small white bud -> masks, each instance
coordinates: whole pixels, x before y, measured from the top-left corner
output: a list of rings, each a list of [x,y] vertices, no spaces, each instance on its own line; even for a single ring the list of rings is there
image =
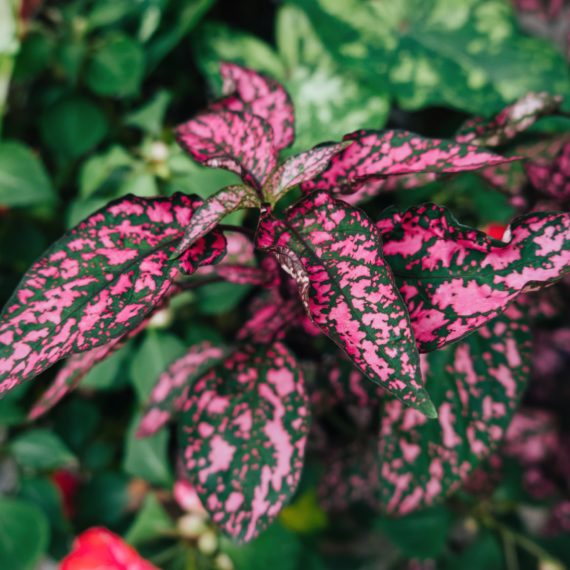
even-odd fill
[[[219,570],[234,570],[234,565],[232,559],[228,555],[224,553],[220,553],[215,559],[215,564]]]
[[[191,513],[184,515],[178,520],[177,525],[179,532],[186,538],[194,539],[200,537],[207,532],[207,525],[204,517],[194,513]]]
[[[197,544],[198,549],[205,555],[209,555],[213,554],[216,550],[218,546],[218,540],[216,534],[212,530],[208,530],[199,537]]]

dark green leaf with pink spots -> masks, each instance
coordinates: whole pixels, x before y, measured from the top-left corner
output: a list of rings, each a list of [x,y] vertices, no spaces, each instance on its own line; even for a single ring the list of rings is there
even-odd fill
[[[558,212],[537,212],[515,219],[501,241],[489,237],[483,232],[460,224],[446,208],[431,203],[411,208],[402,214],[391,208],[385,211],[377,225],[382,236],[384,254],[394,273],[398,286],[410,313],[413,329],[421,352],[431,351],[458,340],[498,315],[522,292],[531,291],[551,283],[570,271],[570,214]]]
[[[62,237],[30,268],[0,316],[0,393],[6,392],[21,382],[35,376],[62,358],[101,347],[122,337],[138,327],[150,312],[177,288],[176,281],[180,276],[192,274],[200,265],[215,263],[225,254],[226,241],[221,233],[213,232],[197,242],[175,261],[169,259],[182,237],[185,229],[202,200],[196,197],[176,194],[168,198],[143,198],[128,196],[111,203],[86,219]]]
[[[273,521],[296,489],[302,469],[308,428],[308,405],[302,372],[294,357],[283,344],[277,342],[271,345],[245,346],[237,350],[219,365],[197,380],[184,407],[180,431],[182,463],[205,508],[210,512],[213,521],[232,537],[244,543],[253,539]]]
[[[524,317],[517,306],[512,305],[506,313],[490,322],[468,338],[450,347],[423,356],[426,384],[438,411],[438,421],[426,421],[424,416],[393,398],[387,397],[384,408],[380,436],[380,489],[382,506],[390,513],[403,515],[433,504],[443,499],[461,485],[480,462],[489,456],[502,441],[524,390],[529,372],[530,344],[530,333]]]
[[[479,169],[516,160],[512,158],[506,158],[474,145],[460,144],[451,140],[431,139],[406,131],[394,130],[381,131],[363,130],[345,135],[344,140],[354,142],[333,157],[328,168],[312,179],[304,183],[301,187],[306,191],[317,189],[329,190],[335,193],[348,193],[361,191],[362,186],[377,180],[398,175],[416,175],[420,173],[437,174],[454,173]]]
[[[492,147],[504,144],[527,129],[541,117],[556,113],[560,109],[562,102],[562,97],[543,92],[527,94],[514,103],[508,106],[492,118],[488,119],[477,117],[464,123],[455,136],[456,142]]]
[[[315,324],[348,354],[353,363],[368,377],[396,395],[407,404],[433,417],[434,411],[428,395],[422,386],[417,348],[406,308],[397,290],[390,268],[382,257],[380,234],[370,219],[361,211],[333,198],[327,192],[319,191],[308,196],[287,211],[286,219],[280,220],[267,213],[262,216],[257,233],[258,247],[273,252],[285,271],[295,279],[303,302],[309,315]]]

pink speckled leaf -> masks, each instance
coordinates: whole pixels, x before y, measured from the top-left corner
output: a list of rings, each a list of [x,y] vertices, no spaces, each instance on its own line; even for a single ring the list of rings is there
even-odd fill
[[[165,425],[172,416],[181,412],[184,404],[188,399],[189,393],[197,379],[201,377],[220,362],[224,355],[223,350],[206,341],[190,348],[186,354],[172,363],[160,376],[147,404],[145,413],[138,427],[137,437],[147,437],[152,435]]]
[[[559,200],[566,200],[570,198],[570,142],[567,142],[560,150],[552,162],[548,163],[531,161],[526,163],[525,168],[528,177],[532,185],[539,191]]]
[[[280,150],[291,145],[294,140],[294,111],[292,101],[285,89],[275,80],[253,70],[228,62],[223,62],[220,67],[221,74],[223,79],[223,92],[226,97],[212,104],[213,110],[224,109],[235,111],[246,111],[262,118],[270,125],[273,131],[275,147]]]
[[[411,208],[403,214],[389,208],[378,223],[384,244],[383,252],[394,273],[398,286],[410,313],[413,329],[421,352],[428,352],[460,339],[499,314],[521,293],[552,283],[570,270],[570,214],[543,212],[529,214],[514,220],[502,241],[492,239],[483,232],[461,225],[447,209],[432,203]]]
[[[479,146],[495,147],[504,144],[526,130],[540,118],[558,112],[564,98],[544,92],[528,93],[493,117],[489,119],[478,117],[467,121],[457,132],[455,138],[457,142],[466,144],[468,143]]]
[[[191,246],[199,239],[215,228],[222,220],[225,217],[231,213],[242,209],[259,207],[261,204],[254,190],[244,185],[230,186],[222,189],[204,201],[204,202],[196,211],[192,217],[188,226],[185,231],[184,236],[176,250],[175,256],[181,255],[187,248]]]
[[[213,168],[223,168],[238,174],[245,183],[260,189],[269,174],[277,165],[277,152],[274,146],[273,133],[271,126],[258,116],[248,113],[220,110],[216,112],[204,112],[176,128],[176,136],[179,143],[197,162]]]
[[[254,253],[254,246],[252,241],[242,234],[231,232],[225,232],[227,243],[227,253],[221,261],[214,266],[202,267],[195,272],[195,277],[217,277],[225,281],[238,284],[268,287],[277,286],[279,279],[279,267],[275,260],[272,256],[265,256],[258,264]]]
[[[161,303],[176,287],[175,281],[179,276],[192,274],[200,265],[214,263],[225,253],[225,239],[221,233],[213,232],[190,248],[176,261],[169,260],[193,214],[202,201],[196,197],[176,194],[168,198],[143,198],[128,196],[113,202],[89,217],[62,237],[28,271],[0,316],[0,393],[10,390],[19,383],[40,373],[59,360],[75,353],[85,352],[105,345],[137,328],[151,310]]]
[[[364,181],[395,175],[405,175],[421,173],[454,173],[478,169],[515,160],[517,158],[505,158],[473,145],[465,145],[449,140],[431,139],[406,131],[358,131],[345,136],[344,140],[355,141],[351,145],[333,157],[328,168],[312,180],[304,183],[301,187],[306,191],[321,189],[335,192],[348,193],[355,191]]]
[[[308,429],[308,404],[301,370],[293,356],[282,343],[277,342],[269,346],[246,346],[236,351],[219,366],[200,378],[195,384],[189,399],[185,405],[181,428],[182,456],[189,477],[214,522],[235,539],[246,542],[254,538],[271,523],[294,492],[300,478]]]
[[[327,166],[333,156],[351,144],[351,141],[346,141],[342,143],[338,143],[321,145],[309,150],[289,158],[274,171],[264,186],[263,191],[265,197],[267,201],[273,204],[282,198],[288,191],[294,187],[310,180],[323,171]]]
[[[491,454],[504,437],[525,386],[529,372],[530,346],[530,331],[518,309],[513,305],[506,314],[500,316],[463,341],[445,349],[423,356],[427,361],[426,386],[433,398],[439,413],[438,421],[429,422],[415,410],[404,407],[397,399],[387,398],[384,408],[380,438],[380,484],[382,505],[390,513],[402,515],[433,504],[457,489],[479,463]]]
[[[380,235],[375,226],[363,212],[329,196],[327,192],[321,191],[308,196],[288,210],[286,219],[281,221],[266,212],[262,217],[256,234],[259,247],[273,252],[282,266],[297,282],[301,297],[313,322],[339,346],[345,351],[355,365],[372,380],[401,398],[406,404],[419,409],[431,417],[434,412],[429,396],[422,386],[417,349],[406,308],[399,294],[389,267],[382,257]]]
[[[268,344],[276,340],[282,340],[287,332],[291,327],[299,324],[304,314],[303,307],[297,296],[283,297],[279,289],[273,288],[254,299],[249,308],[250,316],[237,333],[237,339],[244,342]]]

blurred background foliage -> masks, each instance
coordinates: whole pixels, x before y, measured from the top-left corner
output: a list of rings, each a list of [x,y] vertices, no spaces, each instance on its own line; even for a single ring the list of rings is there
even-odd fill
[[[295,102],[297,138],[291,153],[359,128],[399,127],[431,136],[450,136],[469,114],[490,115],[530,90],[562,94],[570,111],[570,80],[565,41],[570,30],[570,9],[566,5],[556,23],[520,12],[507,0],[135,0],[0,0],[0,299],[4,302],[30,263],[65,230],[112,199],[130,193],[142,196],[166,195],[180,191],[207,196],[236,179],[231,173],[198,167],[176,146],[171,128],[201,110],[208,98],[219,93],[218,61],[231,60],[268,73],[284,83]],[[250,287],[221,283],[181,296],[140,335],[106,361],[94,367],[78,392],[37,423],[26,423],[26,411],[52,376],[51,371],[0,401],[0,568],[8,570],[33,569],[66,555],[75,535],[93,525],[105,526],[122,535],[160,568],[288,569],[361,568],[514,568],[505,554],[505,534],[480,523],[468,510],[442,506],[397,520],[383,519],[363,508],[341,518],[325,513],[314,491],[321,466],[309,464],[297,497],[274,526],[250,546],[238,547],[216,534],[206,522],[189,521],[170,495],[176,476],[170,435],[165,429],[150,439],[138,440],[133,435],[142,405],[159,373],[190,344],[205,340],[228,343],[242,319]],[[374,212],[395,201],[402,207],[426,199],[449,205],[461,220],[478,226],[506,222],[516,213],[508,197],[477,175],[466,174],[377,200],[369,206]],[[548,551],[570,563],[570,550],[553,541],[548,547],[523,535],[521,544],[511,537],[521,568],[536,568],[537,558],[547,565]],[[527,500],[517,468],[509,470],[497,492],[501,503]],[[568,119],[541,121],[540,130],[568,131]],[[232,215],[231,223],[255,224],[241,213]],[[526,533],[520,522],[512,521],[518,533]]]

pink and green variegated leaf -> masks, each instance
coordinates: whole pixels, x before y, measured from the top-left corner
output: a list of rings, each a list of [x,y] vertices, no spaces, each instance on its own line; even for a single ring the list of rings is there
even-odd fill
[[[513,195],[518,196],[526,185],[528,176],[525,166],[530,164],[547,170],[561,150],[570,140],[570,135],[565,133],[549,137],[544,140],[540,140],[531,144],[526,143],[517,145],[512,149],[512,154],[528,159],[525,163],[517,161],[496,166],[481,170],[479,174],[491,184],[501,190]],[[539,184],[538,189],[543,185]]]
[[[543,92],[529,93],[505,108],[495,116],[489,119],[481,117],[476,117],[465,122],[456,134],[455,138],[457,142],[466,144],[468,143],[479,146],[494,147],[504,144],[526,130],[540,118],[557,113],[560,109],[563,99],[562,97]]]
[[[377,438],[367,434],[348,444],[343,444],[332,447],[323,459],[326,469],[322,475],[317,491],[321,504],[328,512],[343,512],[356,505],[361,504],[373,509],[379,509],[379,467]]]
[[[385,402],[380,435],[380,487],[382,505],[388,512],[403,515],[441,500],[459,487],[481,461],[489,457],[504,437],[527,381],[530,355],[530,332],[520,311],[514,305],[504,314],[497,318],[463,341],[445,349],[423,356],[427,361],[426,386],[433,398],[439,413],[437,421],[429,422],[415,410],[404,407],[397,399],[389,398]]]
[[[242,209],[260,207],[261,204],[257,195],[253,189],[243,185],[225,187],[205,200],[203,204],[197,209],[185,231],[183,238],[177,248],[175,256],[182,254],[187,248],[191,246],[199,239],[215,228],[221,221],[225,217],[231,213]]]
[[[268,123],[258,116],[250,113],[221,110],[215,112],[204,112],[176,128],[176,136],[179,143],[197,162],[213,168],[223,168],[238,174],[245,183],[260,189],[269,174],[277,165],[277,152],[274,146],[273,132]]]
[[[272,128],[275,147],[280,150],[291,145],[295,138],[294,127],[294,109],[290,96],[280,83],[260,73],[233,63],[225,62],[220,65],[220,70],[223,80],[223,91],[225,98],[212,104],[213,110],[226,109],[233,111],[245,111],[258,116],[265,120]]]
[[[201,265],[217,262],[225,252],[225,239],[221,233],[213,232],[190,248],[176,262],[169,259],[183,235],[185,228],[202,200],[196,197],[176,194],[168,198],[143,198],[128,196],[113,202],[89,217],[62,237],[30,268],[0,316],[0,393],[6,392],[21,382],[37,375],[62,358],[101,347],[125,335],[140,325],[151,310],[161,303],[177,286],[174,281],[181,275],[190,275]]]
[[[554,198],[562,200],[566,200],[570,198],[570,141],[562,147],[553,161],[549,164],[545,164],[541,162],[528,162],[525,166],[526,173],[532,185],[538,190]]]
[[[274,204],[279,200],[292,188],[310,180],[322,172],[327,166],[333,156],[351,144],[351,140],[346,142],[321,145],[309,150],[289,158],[273,172],[263,188],[264,197],[269,203]]]
[[[363,130],[346,135],[343,139],[353,141],[351,145],[333,157],[329,167],[313,179],[303,184],[302,188],[306,191],[318,189],[348,193],[354,190],[354,186],[367,180],[395,175],[407,175],[425,172],[432,173],[454,173],[478,169],[516,160],[518,158],[505,158],[473,145],[460,144],[451,140],[430,139],[407,131],[396,130],[388,131],[367,131]]]
[[[303,307],[296,295],[285,299],[277,288],[273,288],[254,299],[249,308],[250,317],[239,330],[237,334],[237,339],[243,342],[263,344],[268,344],[276,340],[282,340],[290,328],[300,323],[304,314]]]
[[[446,208],[431,203],[411,208],[403,214],[389,208],[377,224],[382,234],[384,256],[394,272],[398,286],[410,313],[413,328],[420,352],[428,352],[460,339],[499,314],[522,292],[534,290],[551,283],[570,270],[570,214],[557,212],[537,212],[515,219],[501,241],[489,237],[485,233],[460,224]]]
[[[195,274],[196,277],[208,276],[215,277],[228,282],[246,285],[261,286],[267,288],[278,286],[279,280],[279,267],[273,256],[265,256],[258,265],[254,252],[254,244],[245,235],[232,232],[226,232],[227,246],[227,253],[221,261],[214,266],[201,267]]]
[[[197,379],[205,374],[222,360],[224,353],[222,349],[205,341],[190,348],[186,354],[172,363],[160,376],[146,406],[146,410],[137,430],[137,437],[147,437],[152,435],[164,426],[173,416],[181,412],[183,406],[188,399],[189,393]]]
[[[146,326],[149,320],[145,320],[141,325],[123,337],[119,337],[107,344],[83,353],[73,355],[65,363],[50,386],[35,403],[28,415],[28,419],[35,420],[47,413],[70,392],[75,390],[85,376],[89,373],[92,368],[123,347],[127,341],[135,336]]]
[[[406,308],[399,294],[389,267],[382,257],[380,235],[375,226],[363,212],[331,197],[327,192],[319,191],[308,196],[288,210],[286,220],[278,220],[267,212],[262,216],[257,233],[257,241],[260,248],[273,252],[282,266],[297,282],[301,297],[313,322],[340,347],[345,351],[355,365],[368,377],[402,399],[406,404],[419,409],[431,417],[434,412],[429,396],[422,386],[417,349]]]
[[[188,474],[212,520],[228,534],[239,541],[247,542],[254,538],[272,522],[295,490],[300,478],[308,429],[308,404],[301,370],[294,357],[283,344],[277,342],[269,346],[246,346],[237,350],[219,366],[200,378],[196,383],[185,406],[181,427],[182,457]]]

